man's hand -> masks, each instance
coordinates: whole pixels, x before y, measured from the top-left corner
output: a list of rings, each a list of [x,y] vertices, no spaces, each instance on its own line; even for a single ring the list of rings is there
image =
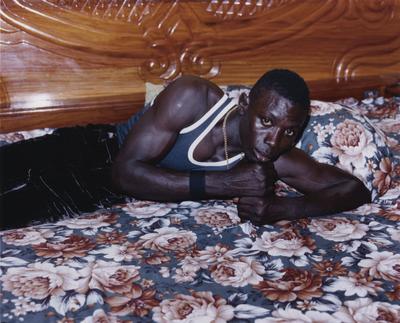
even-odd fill
[[[272,195],[261,197],[243,197],[239,199],[237,207],[239,217],[244,221],[248,220],[256,225],[272,224],[278,221],[283,220],[294,220],[296,216],[290,206],[296,199],[286,199],[284,204],[282,199],[271,194]]]
[[[216,194],[219,192],[229,196],[235,197],[250,196],[262,197],[272,193],[274,188],[274,184],[277,179],[277,175],[273,165],[273,163],[264,163],[266,164],[244,162],[230,170],[226,172],[215,172],[209,181],[207,178],[206,181],[209,191],[208,192]]]

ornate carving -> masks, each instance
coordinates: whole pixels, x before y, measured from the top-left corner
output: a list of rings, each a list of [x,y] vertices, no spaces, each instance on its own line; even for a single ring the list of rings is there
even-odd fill
[[[359,74],[361,70],[366,68],[380,70],[378,69],[400,66],[400,37],[395,32],[393,36],[389,38],[383,36],[380,38],[354,40],[354,45],[337,56],[333,63],[333,73],[336,79],[352,80]],[[396,0],[353,0],[345,3],[346,7],[345,16],[349,19],[356,19],[362,23],[365,29],[378,29],[385,28],[396,16]]]
[[[199,54],[199,50],[207,45],[207,42],[203,40],[196,40],[194,36],[195,31],[187,21],[188,17],[195,17],[191,7],[176,1],[170,3],[167,11],[165,3],[163,5],[163,11],[159,10],[159,7],[155,6],[146,11],[146,16],[141,15],[137,17],[139,25],[143,33],[143,37],[149,44],[152,49],[156,50],[154,57],[144,63],[141,67],[139,71],[143,78],[149,80],[155,80],[157,77],[165,80],[172,80],[183,74],[196,74],[207,78],[211,78],[217,75],[220,70],[220,64],[212,59],[208,56],[203,56]]]
[[[343,55],[338,57],[334,64],[334,74],[337,80],[341,79],[348,80],[354,79],[360,72],[359,71],[368,67],[371,71],[375,68],[377,75],[382,68],[388,68],[393,67],[393,72],[400,70],[400,37],[396,36],[391,39],[375,43],[367,44],[348,49]]]
[[[1,55],[7,63],[1,69],[0,82],[0,129],[14,130],[21,127],[56,126],[97,121],[117,121],[128,117],[134,109],[142,106],[144,85],[137,72],[147,81],[171,80],[186,72],[210,78],[216,76],[219,84],[238,82],[250,85],[264,70],[275,67],[286,67],[297,71],[307,80],[323,80],[321,92],[326,99],[332,80],[354,79],[359,91],[363,76],[378,83],[393,82],[386,77],[397,79],[400,72],[400,38],[398,34],[400,19],[400,0],[334,0],[322,1],[285,0],[86,0],[0,0]],[[350,82],[341,87],[340,93],[346,93]],[[33,103],[32,94],[37,100]]]
[[[372,27],[375,28],[382,25],[387,23],[390,20],[394,18],[395,6],[395,0],[353,0],[354,4],[353,8],[354,14],[360,17],[366,27],[368,28]]]
[[[222,60],[247,59],[250,53],[252,57],[260,56],[280,46],[288,48],[293,39],[304,37],[313,32],[320,32],[314,25],[340,24],[355,20],[366,28],[380,30],[393,21],[398,13],[399,2],[395,0],[337,0],[313,2],[312,7],[309,2],[298,0],[215,0],[193,1],[176,0],[172,1],[144,0],[0,0],[2,4],[1,16],[10,24],[32,35],[29,39],[24,41],[43,48],[43,41],[66,47],[70,51],[60,51],[62,55],[75,55],[91,61],[93,54],[102,59],[102,63],[111,65],[128,64],[138,65],[137,60],[145,60],[139,67],[140,74],[144,79],[154,81],[158,79],[171,80],[184,73],[193,73],[209,78],[220,74]],[[397,57],[398,49],[398,40],[389,38],[396,34],[387,32],[385,37],[371,41],[362,38],[351,40],[347,38],[343,48],[335,45],[335,57],[330,61],[332,74],[336,77],[350,77],[362,66],[367,64],[362,57],[371,50],[376,57]],[[368,63],[369,65],[397,64],[390,59],[387,63]],[[340,39],[337,31],[333,39]],[[57,20],[58,28],[51,27]],[[14,32],[11,28],[6,32]]]
[[[206,9],[206,11],[219,18],[223,20],[233,20],[239,18],[246,18],[254,16],[267,10],[273,9],[292,2],[297,0],[234,0],[209,0],[209,3]]]
[[[60,8],[61,8],[82,13],[103,19],[121,21],[130,23],[133,22],[137,23],[139,21],[145,16],[151,12],[151,8],[157,5],[161,1],[153,0],[127,0],[123,1],[95,0],[47,0],[51,3]]]

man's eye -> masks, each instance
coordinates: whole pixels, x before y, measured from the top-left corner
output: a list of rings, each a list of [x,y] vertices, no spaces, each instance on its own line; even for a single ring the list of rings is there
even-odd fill
[[[272,124],[272,123],[271,119],[267,118],[262,118],[261,121],[264,127],[265,126],[271,126]]]
[[[285,135],[288,136],[293,136],[294,135],[294,131],[290,129],[286,129],[285,131]]]

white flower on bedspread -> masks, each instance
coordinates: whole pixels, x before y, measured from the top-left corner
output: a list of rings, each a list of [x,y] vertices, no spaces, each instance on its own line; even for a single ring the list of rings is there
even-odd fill
[[[166,252],[173,251],[185,251],[195,243],[197,239],[197,237],[193,232],[184,230],[180,230],[176,228],[172,227],[164,227],[155,230],[155,233],[149,233],[144,235],[140,237],[140,241],[144,248],[149,248],[154,250],[158,250]]]
[[[367,224],[363,224],[356,220],[352,220],[344,218],[336,217],[331,218],[323,219],[312,219],[312,220],[309,226],[309,230],[316,233],[318,235],[327,240],[335,241],[339,242],[362,238],[365,235],[369,228]]]
[[[381,288],[382,282],[378,281],[374,281],[369,275],[362,274],[350,272],[347,276],[341,276],[334,278],[333,283],[323,288],[324,291],[332,292],[343,291],[345,296],[349,296],[356,295],[360,297],[364,297],[369,294],[377,296],[377,292],[382,292],[384,288]]]
[[[196,271],[191,271],[177,268],[176,271],[175,275],[173,275],[175,282],[180,283],[184,283],[193,282],[197,274],[196,275]]]
[[[206,265],[224,261],[228,258],[228,259],[232,258],[230,256],[231,252],[228,247],[219,243],[214,246],[208,246],[204,249],[199,251],[198,256],[195,258],[199,260],[199,262]]]
[[[84,278],[80,280],[80,285],[79,289],[82,293],[86,293],[88,289],[96,289],[113,293],[118,293],[122,294],[130,291],[134,282],[140,279],[139,271],[140,267],[131,265],[127,266],[123,266],[117,263],[99,260],[94,263],[89,263],[88,266],[81,270],[80,273]]]
[[[260,319],[255,320],[255,323],[304,323],[339,323],[342,321],[336,320],[331,314],[315,311],[310,311],[303,313],[300,311],[295,309],[289,308],[283,309],[278,309],[272,312],[273,317]]]
[[[236,207],[210,207],[206,208],[201,208],[193,211],[192,215],[195,219],[198,224],[205,224],[211,227],[221,228],[233,225],[240,223],[240,219],[238,216]]]
[[[10,300],[14,303],[15,307],[11,312],[17,317],[20,316],[24,316],[29,312],[38,312],[44,310],[47,306],[42,304],[38,304],[34,302],[29,298],[24,298],[20,297],[17,299]]]
[[[70,219],[58,222],[59,225],[63,225],[69,228],[74,229],[97,229],[103,227],[109,226],[111,224],[116,222],[117,215],[113,213],[105,212],[104,213],[100,212],[96,212],[91,214],[82,216],[77,218]]]
[[[389,232],[390,236],[390,237],[392,240],[399,241],[400,243],[400,228],[388,228],[387,231]]]
[[[361,206],[354,210],[352,210],[353,213],[363,215],[367,215],[374,214],[378,213],[381,209],[380,205],[379,204],[369,203]]]
[[[183,270],[189,272],[196,272],[201,268],[207,268],[207,265],[206,265],[200,261],[197,257],[195,258],[194,258],[191,256],[187,256],[180,262],[180,266],[181,265]]]
[[[2,238],[5,243],[10,245],[21,246],[36,244],[42,243],[47,241],[47,238],[53,237],[55,233],[48,229],[39,229],[39,230],[32,228],[23,228],[25,229],[20,229],[8,231],[2,234]]]
[[[321,116],[323,115],[332,113],[343,108],[343,107],[337,104],[329,102],[318,101],[312,100],[311,103],[311,113],[310,111],[311,116]]]
[[[113,260],[118,262],[125,261],[131,261],[134,259],[141,259],[143,252],[136,244],[126,243],[123,244],[115,244],[105,248],[97,250],[94,250],[89,253],[94,254],[104,254],[104,258]]]
[[[338,158],[339,162],[336,166],[340,167],[355,175],[362,178],[366,176],[367,169],[365,166],[366,158],[372,158],[376,152],[377,148],[373,141],[373,137],[370,131],[354,120],[347,119],[336,126],[336,129],[330,139],[331,147],[321,147],[312,154],[315,158],[329,161],[326,157],[331,155]]]
[[[248,257],[240,257],[240,260],[228,259],[222,262],[216,264],[210,267],[211,277],[218,283],[224,286],[242,287],[248,285],[248,284],[255,285],[262,281],[263,279],[260,275],[264,274],[265,270],[264,266],[255,260]]]
[[[369,259],[364,259],[359,262],[358,266],[362,267],[362,271],[368,271],[370,276],[387,280],[392,281],[400,282],[400,254],[394,254],[388,251],[384,251],[382,252],[373,252],[366,255]]]
[[[77,280],[79,276],[78,272],[72,268],[64,266],[55,267],[52,263],[33,263],[27,267],[9,268],[6,274],[1,277],[3,284],[3,289],[9,291],[16,296],[28,297],[41,300],[46,298],[49,296],[57,296],[64,295],[66,290],[74,290],[79,287]]]
[[[161,217],[164,216],[170,212],[172,208],[176,207],[178,205],[171,203],[164,204],[150,201],[134,201],[127,204],[121,208],[132,217],[141,218]]]
[[[374,302],[368,298],[362,298],[354,300],[345,302],[345,306],[342,306],[339,311],[338,311],[332,315],[339,320],[344,323],[361,323],[394,322],[392,323],[399,322],[400,312],[400,306],[384,302]]]
[[[158,307],[153,308],[153,319],[155,322],[168,323],[172,322],[189,323],[195,322],[208,323],[214,322],[223,323],[231,320],[234,316],[234,309],[231,305],[227,305],[226,300],[217,296],[213,296],[212,292],[193,292],[192,295],[179,294],[174,297],[176,298],[163,300]]]
[[[122,321],[112,315],[107,315],[102,309],[98,309],[90,316],[85,318],[81,323],[117,323]]]
[[[308,236],[302,236],[299,232],[292,230],[286,230],[282,232],[267,232],[267,231],[262,234],[261,238],[257,238],[254,244],[254,248],[261,251],[266,251],[269,255],[274,256],[286,256],[284,257],[301,256],[307,253],[311,253],[315,248],[315,241]]]

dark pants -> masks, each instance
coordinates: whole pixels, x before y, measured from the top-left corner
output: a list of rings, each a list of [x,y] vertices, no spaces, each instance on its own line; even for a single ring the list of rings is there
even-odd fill
[[[102,207],[108,207],[113,204],[125,201],[126,197],[112,191],[110,172],[113,159],[117,152],[118,145],[114,126],[106,125],[65,128],[56,130],[53,134],[0,147],[1,169],[1,190],[0,194],[1,220],[1,229],[21,227],[34,223],[50,222],[61,218],[74,216],[81,213],[93,211]]]

